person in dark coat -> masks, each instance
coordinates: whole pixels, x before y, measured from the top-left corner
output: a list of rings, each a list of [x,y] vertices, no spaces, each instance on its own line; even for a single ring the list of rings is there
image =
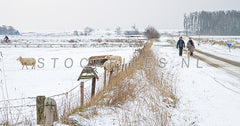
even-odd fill
[[[4,40],[6,42],[10,41],[9,40],[8,36],[5,35]]]
[[[195,47],[194,43],[190,37],[189,40],[187,44],[188,51],[190,51],[190,55],[193,56],[193,54]]]
[[[179,47],[179,56],[182,56],[182,51],[184,47],[185,49],[185,43],[182,39],[182,37],[180,37],[177,43],[177,48],[176,46],[177,50]]]

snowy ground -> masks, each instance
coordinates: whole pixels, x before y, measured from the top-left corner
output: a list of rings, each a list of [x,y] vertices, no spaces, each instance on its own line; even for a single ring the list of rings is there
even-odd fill
[[[173,121],[169,123],[178,126],[188,125],[213,126],[236,126],[240,123],[239,119],[240,93],[240,69],[217,61],[212,60],[210,61],[215,62],[221,66],[215,67],[203,61],[199,61],[195,58],[190,58],[190,65],[188,69],[183,62],[183,59],[188,60],[185,52],[182,58],[178,56],[178,50],[167,42],[166,41],[173,38],[164,36],[160,40],[160,42],[155,42],[152,49],[159,58],[165,58],[167,62],[166,67],[160,69],[164,73],[173,73],[177,78],[177,93],[179,100],[177,108],[173,110],[171,117]],[[94,55],[119,55],[125,58],[125,62],[128,62],[132,56],[135,48],[119,48],[114,48],[33,48],[1,48],[0,50],[3,54],[3,59],[2,59],[4,67],[4,74],[1,74],[1,78],[5,74],[6,83],[9,97],[11,99],[26,97],[35,97],[39,95],[51,96],[57,94],[64,93],[79,84],[77,79],[82,69],[80,65],[81,58],[88,58]],[[94,125],[120,125],[122,124],[120,119],[127,116],[128,114],[129,120],[134,120],[134,116],[137,117],[138,112],[143,112],[140,119],[149,121],[149,124],[156,125],[150,121],[154,118],[154,113],[150,113],[142,110],[148,106],[140,105],[140,102],[130,101],[121,108],[122,109],[104,108],[99,111],[99,116],[92,118],[89,124]],[[228,59],[234,60],[239,62],[239,49],[235,49],[228,52],[227,48],[225,47],[215,45],[201,44],[199,46],[195,43],[197,49]],[[42,58],[44,59],[44,68],[38,68],[42,66],[41,62],[37,62],[36,70],[21,70],[21,64],[16,60],[19,56],[26,57],[33,57],[37,59]],[[73,66],[70,68],[66,68],[64,64],[67,58],[73,59]],[[102,86],[102,78],[97,83],[97,90],[99,90]],[[90,82],[87,82],[85,87],[87,92],[90,92]],[[3,98],[3,94],[1,91],[0,96],[0,101],[6,99],[6,93]],[[103,72],[102,67],[97,69],[101,76]],[[153,88],[149,87],[149,94],[155,91]],[[135,124],[142,124],[140,120],[136,120]],[[57,58],[54,69],[54,60],[51,58]],[[6,91],[2,84],[0,90]],[[208,59],[209,57],[199,54],[198,55]],[[141,82],[145,82],[144,78],[140,78]],[[143,75],[137,75],[140,73],[136,73],[136,78]],[[86,64],[85,60],[82,64]],[[68,60],[67,65],[70,65]]]
[[[159,55],[159,57],[165,57],[168,63],[162,71],[177,71],[177,76],[178,80],[176,86],[177,84],[178,95],[180,99],[178,108],[175,112],[175,116],[173,116],[174,121],[175,125],[180,125],[178,126],[187,125],[214,126],[237,126],[239,123],[239,118],[238,116],[240,112],[239,105],[240,107],[240,77],[231,74],[223,69],[214,67],[207,64],[202,61],[198,62],[199,67],[203,68],[197,68],[197,59],[193,58],[190,59],[190,65],[188,69],[184,64],[182,69],[182,58],[184,58],[187,62],[187,56],[185,52],[183,57],[178,57],[178,50],[174,47],[154,46],[155,53]],[[169,43],[163,41],[161,44],[165,45],[169,45]],[[162,38],[165,39],[172,39],[170,38]],[[228,67],[232,67],[230,64]]]
[[[43,95],[47,97],[59,94],[65,93],[79,84],[77,80],[82,70],[80,63],[83,58],[82,66],[86,66],[87,60],[90,56],[107,55],[115,55],[122,56],[126,64],[131,58],[135,49],[136,48],[121,48],[115,47],[117,48],[64,48],[60,49],[52,48],[19,48],[15,49],[3,48],[0,49],[3,55],[3,59],[0,66],[2,70],[1,77],[2,81],[0,89],[1,90],[0,97],[0,101],[7,99],[13,99],[35,97],[41,95]],[[33,116],[32,119],[36,119],[35,107],[25,107],[28,105],[35,105],[35,99],[30,99],[10,100],[10,106],[17,106],[17,108],[13,107],[11,110],[16,117],[12,117],[13,119],[22,116],[19,120],[23,117],[28,116]],[[34,70],[24,68],[22,71],[22,66],[19,61],[15,60],[20,56],[25,57],[32,57],[36,58],[37,62],[36,69]],[[100,79],[97,83],[96,88],[96,92],[102,88],[103,84],[103,68],[97,68]],[[90,97],[91,89],[91,81],[87,81],[85,84],[85,91],[86,101]],[[0,116],[6,116],[6,114],[2,114],[6,105],[5,102],[0,102]],[[58,100],[62,101],[62,97],[55,97],[58,103]],[[72,58],[73,64],[71,68],[71,62],[68,58]],[[20,108],[22,107],[18,105],[22,105],[26,108]],[[55,64],[52,58],[56,59]],[[69,68],[65,67],[65,63]],[[77,90],[78,96],[79,94],[79,90]],[[8,92],[8,98],[6,97]],[[0,122],[2,121],[0,118]],[[4,72],[3,70],[4,65]]]
[[[47,96],[56,94],[61,93],[65,91],[70,89],[80,82],[76,81],[81,72],[82,68],[80,65],[80,61],[84,58],[89,58],[90,56],[105,55],[119,55],[125,58],[126,63],[130,59],[132,54],[134,50],[133,48],[97,48],[59,49],[28,49],[1,49],[4,59],[5,71],[7,84],[9,92],[9,99],[21,97],[31,97],[39,95],[47,95]],[[16,60],[19,56],[26,57],[34,57],[37,61],[40,57],[44,59],[44,61],[40,59],[40,62],[37,62],[36,70],[26,69],[25,67],[22,71],[21,63]],[[65,62],[67,58],[71,58],[73,60],[73,64],[71,68],[65,68]],[[71,66],[71,61],[67,59],[67,66]],[[54,69],[54,60],[51,58],[57,58]],[[83,60],[83,65],[87,63],[86,60]],[[43,66],[41,62],[45,63],[43,68],[38,68]]]
[[[235,67],[230,65],[227,66],[223,63],[224,68],[214,67],[196,58],[190,58],[189,68],[182,62],[183,60],[188,61],[187,56],[185,52],[182,58],[178,56],[178,50],[165,40],[172,39],[167,37],[162,37],[160,42],[155,42],[152,49],[159,58],[165,58],[167,62],[166,67],[162,68],[160,72],[172,74],[177,78],[176,84],[177,92],[177,96],[179,99],[178,105],[176,109],[170,109],[172,122],[171,120],[168,125],[181,126],[238,126],[239,122],[238,116],[240,112],[239,105],[240,107],[240,78],[234,74],[231,73],[231,69]],[[138,84],[139,88],[148,87],[150,92],[145,92],[143,96],[139,95],[134,101],[130,101],[119,108],[109,107],[97,109],[99,114],[88,120],[86,124],[97,126],[110,125],[122,125],[126,124],[126,117],[129,124],[136,125],[144,125],[147,121],[149,125],[160,125],[160,123],[156,123],[156,118],[152,112],[147,109],[149,104],[154,103],[154,102],[150,100],[154,96],[148,94],[156,94],[154,89],[149,85],[144,83],[146,80],[143,75],[138,75],[137,73],[136,78],[143,77],[139,79],[142,84]],[[145,97],[148,104],[146,104],[137,98],[141,99]],[[71,118],[79,118],[76,114]],[[205,58],[209,58],[205,56],[197,54]],[[226,71],[226,67],[228,67],[230,71]],[[220,64],[221,64],[221,61],[215,61]],[[236,73],[240,74],[239,71]],[[152,97],[148,98],[148,96]]]

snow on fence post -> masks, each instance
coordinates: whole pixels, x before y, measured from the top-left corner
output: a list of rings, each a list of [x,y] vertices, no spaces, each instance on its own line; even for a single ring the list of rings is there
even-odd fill
[[[45,98],[44,105],[44,126],[53,126],[53,124],[54,122],[60,120],[58,119],[57,106],[56,101],[52,98],[47,98],[46,100]]]
[[[84,82],[81,82],[80,87],[81,101],[80,105],[81,105],[82,108],[84,104]]]
[[[44,122],[43,123],[44,119],[44,102],[46,98],[45,96],[37,96],[36,101],[37,116],[37,124],[43,124]]]

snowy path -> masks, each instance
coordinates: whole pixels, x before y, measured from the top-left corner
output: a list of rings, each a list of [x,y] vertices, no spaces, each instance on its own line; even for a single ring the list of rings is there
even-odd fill
[[[231,60],[218,56],[212,54],[207,52],[201,51],[199,49],[195,49],[197,50],[194,53],[194,58],[198,59],[208,64],[209,65],[217,68],[223,70],[229,74],[236,77],[240,79],[240,63],[236,61]],[[227,89],[228,89],[239,94],[240,94],[240,92],[233,89],[225,84],[220,82],[216,79],[215,79],[217,82]],[[235,88],[240,89],[240,84],[235,84],[230,82],[229,85],[233,86]],[[174,43],[172,42],[168,44],[167,45],[175,47]],[[185,47],[184,51],[186,52],[187,49]],[[160,45],[163,46],[167,46],[165,45]],[[198,47],[199,46],[195,47],[198,48]],[[227,53],[226,55],[228,55]],[[225,55],[224,57],[226,57]]]
[[[210,65],[216,67],[216,68],[224,70],[224,71],[233,76],[240,78],[240,66],[237,65],[240,65],[240,64],[236,64],[236,65],[230,63],[226,61],[227,62],[222,61],[210,56],[205,55],[201,53],[195,53],[195,57],[201,59],[203,61],[204,61]],[[237,85],[239,89],[240,89],[240,85]]]
[[[231,65],[228,65],[215,60],[205,56],[199,54],[199,56],[206,58],[212,62],[217,64],[221,66],[215,67],[200,60],[198,63],[196,58],[191,58],[190,60],[189,69],[184,64],[182,68],[182,61],[184,58],[187,62],[187,56],[185,51],[183,57],[178,57],[178,51],[176,48],[169,46],[165,46],[171,44],[162,39],[162,42],[156,45],[152,48],[156,54],[161,58],[165,58],[167,62],[166,67],[161,70],[167,73],[177,73],[176,75],[178,79],[177,82],[177,88],[179,100],[179,104],[178,109],[173,115],[175,125],[179,126],[186,125],[214,126],[236,126],[240,123],[239,118],[240,108],[239,110],[240,102],[240,77],[231,73],[235,68]],[[197,63],[201,68],[197,68]],[[227,68],[230,71],[226,71]],[[235,72],[240,73],[236,70]]]

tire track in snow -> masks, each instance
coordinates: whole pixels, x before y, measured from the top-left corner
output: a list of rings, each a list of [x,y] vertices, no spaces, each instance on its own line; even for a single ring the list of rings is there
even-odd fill
[[[232,89],[228,87],[219,81],[214,77],[213,78],[215,82],[216,82],[225,88],[229,90],[238,94],[240,94],[240,92]]]

